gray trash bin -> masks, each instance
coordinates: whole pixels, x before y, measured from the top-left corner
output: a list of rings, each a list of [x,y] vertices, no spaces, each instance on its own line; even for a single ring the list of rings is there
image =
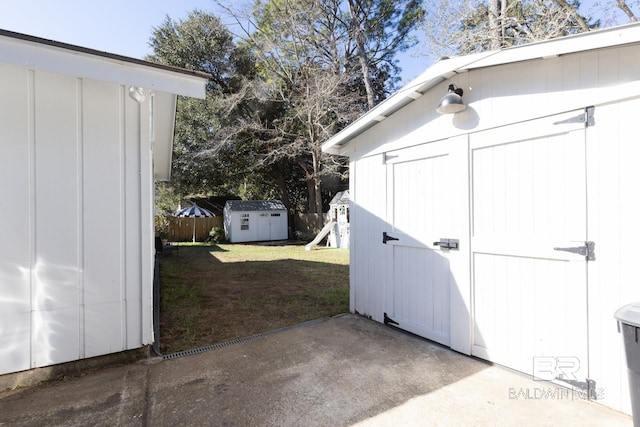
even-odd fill
[[[615,313],[615,317],[618,321],[618,329],[623,335],[628,372],[629,385],[634,423],[634,427],[640,427],[640,303],[634,303],[619,308]]]

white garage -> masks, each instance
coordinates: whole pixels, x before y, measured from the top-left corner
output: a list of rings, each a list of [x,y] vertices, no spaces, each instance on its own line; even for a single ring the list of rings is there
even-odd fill
[[[640,26],[636,24],[503,50],[441,60],[423,74],[324,144],[324,151],[350,157],[351,231],[351,310],[433,340],[456,350],[569,386],[579,394],[625,412],[631,411],[622,341],[612,314],[622,305],[640,300],[640,271],[635,256],[635,243],[640,236],[640,167],[640,142],[636,123],[640,106]],[[453,114],[438,114],[436,108],[450,86],[463,89],[464,110]]]
[[[154,342],[153,330],[154,229],[153,217],[154,179],[169,179],[177,95],[204,98],[207,79],[206,75],[11,32],[0,30],[0,195],[2,201],[0,265],[0,375],[140,348]]]

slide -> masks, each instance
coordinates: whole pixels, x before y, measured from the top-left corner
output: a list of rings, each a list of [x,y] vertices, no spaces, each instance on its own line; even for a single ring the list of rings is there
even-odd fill
[[[334,221],[329,221],[317,235],[314,240],[306,245],[305,246],[305,250],[309,251],[310,250],[320,242],[330,231],[333,226],[335,226],[336,222]]]

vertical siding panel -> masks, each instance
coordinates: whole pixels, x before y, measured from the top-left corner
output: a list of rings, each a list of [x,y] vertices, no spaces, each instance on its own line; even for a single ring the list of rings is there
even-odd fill
[[[127,323],[126,340],[126,349],[138,348],[142,343],[142,266],[141,242],[142,230],[142,212],[140,202],[142,195],[141,190],[142,186],[141,177],[140,116],[139,111],[140,105],[126,94],[127,87],[120,87],[120,95],[123,109],[122,113],[125,163],[124,172],[124,185],[125,189],[124,206],[125,213],[124,236],[126,316]]]
[[[141,269],[141,302],[142,344],[151,344],[153,340],[153,295],[154,253],[154,224],[153,220],[154,202],[153,155],[151,143],[152,139],[152,119],[153,97],[146,91],[147,97],[140,107],[140,132],[138,138],[140,142],[141,200],[141,233],[140,237]]]
[[[590,374],[597,383],[597,387],[602,389],[605,403],[628,412],[631,410],[626,372],[626,365],[621,336],[617,331],[613,314],[615,310],[628,303],[640,301],[639,277],[636,246],[637,238],[640,234],[637,184],[640,180],[640,172],[636,164],[640,154],[635,127],[640,101],[636,100],[596,107],[596,125],[588,130],[589,239],[596,241],[596,261],[589,264],[589,326],[590,348]],[[629,59],[607,57],[606,63],[608,68],[612,68]],[[608,69],[606,75],[616,73],[618,69]]]
[[[122,335],[123,317],[122,272],[122,226],[121,213],[121,167],[120,102],[119,89],[117,85],[85,80],[83,84],[84,124],[83,122],[84,158],[84,204],[85,290],[85,331],[86,355],[89,357],[117,351],[124,349]]]
[[[352,195],[352,218],[351,233],[352,243],[359,249],[351,248],[352,251],[359,250],[360,256],[353,262],[351,267],[354,271],[354,310],[364,315],[371,316],[378,321],[382,321],[386,291],[386,271],[384,263],[379,261],[385,259],[384,247],[381,243],[382,231],[390,231],[385,228],[386,188],[386,175],[381,156],[376,156],[359,159],[356,163],[354,182],[354,190]]]
[[[35,168],[36,262],[34,266],[32,335],[34,342],[32,368],[77,359],[79,355],[78,266],[78,207],[77,120],[78,110],[76,80],[72,77],[43,72],[35,72]]]
[[[33,207],[31,202],[32,168],[33,153],[31,125],[33,124],[32,109],[32,73],[21,68],[8,65],[0,64],[0,91],[4,98],[11,101],[0,104],[0,144],[2,151],[0,158],[0,179],[5,183],[11,182],[13,184],[0,186],[0,197],[3,215],[0,224],[0,233],[5,243],[0,246],[0,339],[3,349],[0,353],[0,374],[29,369],[30,365],[31,292],[30,275]]]

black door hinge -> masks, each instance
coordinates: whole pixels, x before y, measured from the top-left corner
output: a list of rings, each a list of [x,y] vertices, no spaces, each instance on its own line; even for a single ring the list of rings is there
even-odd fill
[[[384,312],[384,324],[387,325],[398,325],[399,327],[399,323],[395,321],[389,317],[388,316],[386,312]]]
[[[387,232],[383,232],[383,238],[382,243],[385,244],[389,241],[395,241],[399,240],[399,239],[388,235]]]

